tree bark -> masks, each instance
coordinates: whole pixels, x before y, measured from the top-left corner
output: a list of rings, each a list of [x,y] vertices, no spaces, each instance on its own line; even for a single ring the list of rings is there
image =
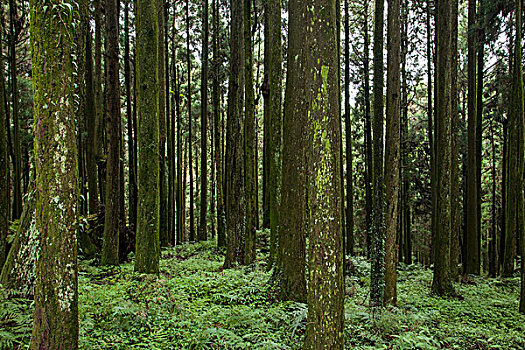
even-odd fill
[[[7,129],[6,127],[8,119],[7,112],[7,105],[5,100],[6,92],[5,87],[4,70],[0,68],[0,270],[1,270],[7,257],[7,235],[9,227],[9,176],[8,172],[9,166],[7,136]],[[4,67],[3,62],[2,35],[3,32],[1,20],[0,23],[0,67]]]
[[[138,135],[138,207],[136,241],[136,250],[135,271],[145,273],[159,273],[160,241],[159,233],[160,199],[159,193],[160,189],[159,148],[158,61],[157,55],[151,55],[152,52],[156,53],[158,49],[158,29],[157,0],[136,0],[136,29],[137,37],[136,60],[137,66],[136,77],[137,81]]]
[[[77,238],[78,223],[77,210],[79,196],[75,129],[74,96],[72,51],[74,47],[72,22],[62,22],[55,19],[72,16],[73,3],[65,2],[66,6],[54,8],[46,6],[44,2],[30,0],[29,4],[31,18],[30,31],[33,74],[33,79],[36,179],[36,215],[35,228],[39,235],[40,250],[36,265],[35,307],[33,328],[30,349],[77,349],[78,345]]]
[[[189,0],[186,0],[186,36],[187,82],[187,100],[189,137],[188,146],[189,163],[188,165],[189,169],[190,201],[190,206],[189,210],[190,216],[190,224],[189,241],[191,242],[195,241],[195,234],[194,203],[194,184],[193,161],[193,141],[192,114],[191,69],[190,35]]]
[[[307,16],[307,24],[309,51],[307,58],[311,62],[308,72],[311,91],[311,103],[308,109],[307,128],[309,145],[307,154],[310,214],[309,241],[309,266],[308,315],[304,349],[329,349],[336,350],[344,348],[344,314],[343,301],[344,295],[343,272],[342,217],[341,178],[339,171],[341,165],[340,150],[341,145],[340,90],[339,82],[340,70],[338,47],[336,0],[314,0],[311,4],[311,11]]]

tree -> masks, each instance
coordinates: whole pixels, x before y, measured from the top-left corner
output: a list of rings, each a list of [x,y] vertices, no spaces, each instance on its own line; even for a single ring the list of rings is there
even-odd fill
[[[76,148],[73,73],[72,53],[74,49],[73,26],[73,2],[64,2],[62,6],[48,6],[43,2],[31,0],[29,3],[31,19],[30,30],[33,76],[36,182],[36,219],[35,226],[39,234],[40,253],[37,262],[36,277],[34,322],[30,349],[78,349],[77,242],[76,237],[78,226],[77,214],[78,194],[77,152]]]
[[[398,256],[396,247],[398,223],[399,203],[400,149],[400,99],[401,95],[400,80],[400,0],[389,0],[388,4],[387,57],[387,86],[386,131],[385,183],[386,191],[385,240],[385,279],[384,304],[390,304],[395,305],[397,300],[397,266]]]
[[[136,0],[136,30],[137,36],[136,63],[138,125],[138,207],[136,241],[136,248],[135,271],[145,273],[159,273],[160,246],[159,227],[160,203],[159,188],[160,184],[159,177],[160,173],[159,166],[159,130],[158,97],[158,62],[157,55],[150,55],[158,50],[158,21],[156,0]]]
[[[468,106],[468,146],[466,170],[467,172],[466,183],[466,200],[465,245],[465,273],[470,274],[480,274],[480,237],[478,237],[478,228],[479,224],[477,206],[478,198],[477,171],[477,131],[477,121],[478,115],[476,110],[477,106],[476,63],[477,46],[476,39],[476,0],[469,0],[468,5],[468,98],[467,102]]]
[[[307,155],[308,177],[308,192],[310,212],[309,223],[309,266],[308,315],[304,349],[344,349],[344,316],[343,303],[344,295],[343,272],[342,217],[341,179],[339,171],[341,165],[340,152],[341,133],[339,72],[339,64],[337,22],[337,14],[334,0],[314,0],[311,4],[311,11],[307,16],[308,41],[310,52],[307,56],[311,63],[308,80],[311,87],[311,100],[307,121],[308,137],[310,144]]]
[[[307,3],[300,0],[290,0],[289,5],[289,24],[288,51],[289,57],[298,57],[288,67],[286,81],[283,128],[283,152],[282,192],[280,232],[279,236],[280,262],[280,277],[279,282],[281,299],[302,302],[306,302],[307,298],[305,266],[306,268],[307,193],[306,152],[308,145],[307,141],[308,95],[310,63],[307,57],[308,51],[304,41],[307,33]]]
[[[207,214],[207,202],[208,182],[207,172],[208,162],[207,157],[208,153],[207,144],[208,114],[208,58],[209,26],[208,12],[209,12],[208,0],[203,0],[202,19],[203,24],[202,35],[202,61],[201,84],[201,189],[200,218],[200,222],[198,230],[198,240],[203,241],[207,240],[207,228],[206,224]]]
[[[350,37],[349,14],[349,5],[348,0],[345,0],[345,17],[344,21],[345,33],[345,44],[344,48],[345,58],[345,83],[344,87],[345,95],[345,111],[346,145],[346,157],[347,161],[346,176],[346,186],[347,190],[346,195],[346,234],[345,241],[346,245],[345,250],[345,254],[354,255],[355,238],[354,240],[354,204],[353,171],[353,149],[352,124],[350,101]]]
[[[159,104],[158,108],[159,118],[159,160],[160,168],[159,176],[160,186],[159,190],[160,202],[160,221],[159,225],[161,246],[167,246],[169,241],[168,232],[168,194],[167,183],[166,160],[167,127],[166,96],[166,84],[167,84],[165,63],[166,59],[165,52],[167,50],[164,39],[165,35],[165,21],[168,20],[164,17],[166,0],[157,0],[158,34],[158,75],[159,89],[158,94]]]
[[[20,134],[19,117],[19,93],[17,71],[18,73],[16,54],[17,51],[16,44],[18,33],[15,23],[17,16],[16,0],[9,0],[10,36],[10,63],[11,81],[12,103],[13,135],[13,142],[12,146],[14,149],[12,154],[13,166],[13,195],[12,216],[14,220],[19,219],[22,212],[22,171],[21,148]]]
[[[379,306],[383,304],[384,284],[385,255],[384,246],[384,195],[383,140],[384,117],[383,92],[384,85],[383,52],[384,0],[376,0],[375,7],[374,38],[374,45],[373,49],[374,53],[374,79],[373,88],[374,98],[373,109],[374,113],[373,120],[373,204],[371,238],[371,297],[371,303],[375,306]]]
[[[450,136],[451,118],[450,114],[451,94],[451,53],[450,49],[452,25],[452,1],[444,0],[436,3],[436,120],[436,180],[437,192],[435,211],[436,222],[433,242],[434,256],[434,270],[432,290],[435,294],[442,296],[451,295],[453,291],[450,272],[450,237],[451,219],[450,202],[451,146]]]
[[[220,248],[226,246],[225,233],[225,223],[224,198],[222,148],[223,143],[222,138],[222,131],[220,113],[221,102],[220,93],[219,75],[220,59],[219,46],[220,42],[219,23],[219,8],[218,1],[214,0],[213,9],[214,9],[213,20],[213,81],[212,98],[215,133],[214,131],[215,143],[215,169],[217,189],[217,204],[216,208],[217,212],[217,243]]]
[[[268,189],[268,199],[270,226],[270,251],[268,268],[272,267],[276,259],[278,236],[279,238],[281,191],[281,181],[282,133],[282,64],[281,0],[269,0],[267,5],[268,17],[268,30],[269,50],[266,54],[268,55],[269,87],[268,105],[269,109],[268,114],[268,175],[267,183]]]
[[[523,78],[522,65],[522,49],[521,45],[522,33],[522,12],[521,1],[515,0],[515,20],[516,31],[514,43],[512,86],[509,114],[509,160],[508,207],[507,211],[505,257],[509,266],[511,261],[514,266],[513,259],[510,259],[512,246],[509,242],[518,237],[520,238],[520,251],[522,256],[521,269],[521,298],[519,308],[520,313],[525,313],[525,263],[522,258],[525,254],[524,225],[524,205],[523,178],[525,161],[524,156],[525,149],[524,100]],[[508,272],[508,267],[504,266],[504,273]]]
[[[188,159],[190,190],[190,228],[189,239],[191,243],[195,240],[195,229],[194,225],[195,221],[194,216],[194,196],[193,153],[192,149],[193,141],[192,114],[191,69],[190,35],[189,0],[186,0],[186,37],[187,83],[187,98],[188,120],[188,128],[189,130],[188,135],[189,139],[188,144],[188,151],[189,159]]]
[[[244,263],[248,265],[254,262],[256,258],[256,236],[258,208],[257,203],[257,186],[256,155],[255,150],[256,146],[256,130],[255,99],[253,69],[253,61],[251,17],[251,8],[252,0],[244,0],[244,39],[245,61],[244,71],[245,77],[245,120],[244,127],[245,153],[244,157],[245,163],[245,194],[246,216],[246,228]]]
[[[226,227],[227,249],[224,267],[229,268],[244,262],[244,220],[245,216],[244,195],[244,149],[242,116],[243,112],[244,78],[244,0],[231,0],[230,70],[230,74],[228,94],[228,108],[226,148]]]
[[[119,227],[120,207],[119,203],[120,193],[120,101],[119,60],[119,33],[118,26],[119,14],[117,2],[120,0],[105,0],[106,22],[106,43],[107,50],[106,55],[107,59],[106,90],[106,133],[108,140],[108,151],[106,179],[106,189],[104,235],[103,246],[101,260],[101,265],[118,265],[119,261]]]
[[[8,171],[9,167],[6,122],[7,123],[8,118],[7,113],[7,105],[5,99],[6,93],[5,88],[4,71],[1,67],[4,67],[3,63],[2,34],[3,33],[1,20],[0,20],[0,272],[8,255],[7,246],[7,237],[9,226],[9,188]]]

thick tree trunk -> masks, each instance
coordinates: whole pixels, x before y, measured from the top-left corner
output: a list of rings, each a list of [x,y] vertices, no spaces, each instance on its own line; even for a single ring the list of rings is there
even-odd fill
[[[276,260],[279,255],[277,252],[278,246],[280,217],[282,162],[282,49],[281,16],[281,0],[269,0],[267,5],[268,13],[268,25],[269,43],[268,59],[269,81],[269,110],[268,114],[269,122],[269,132],[268,139],[269,143],[268,152],[268,177],[267,181],[269,199],[270,233],[270,253],[269,257],[268,268],[275,266]]]
[[[436,180],[437,192],[435,211],[436,224],[433,244],[434,248],[434,272],[432,290],[435,294],[442,296],[453,294],[453,288],[450,276],[450,229],[451,225],[450,194],[451,152],[450,132],[451,122],[450,112],[451,96],[451,50],[450,52],[452,21],[452,1],[446,0],[437,3],[436,12],[436,110]]]
[[[136,0],[136,31],[137,35],[136,64],[138,123],[138,204],[135,271],[145,273],[159,273],[160,244],[159,229],[160,201],[159,190],[160,186],[159,153],[158,73],[158,62],[157,55],[151,55],[152,52],[156,53],[158,49],[158,31],[157,0]]]
[[[227,138],[226,153],[226,225],[227,249],[224,267],[229,268],[244,262],[244,220],[245,216],[244,193],[244,158],[243,123],[242,119],[243,109],[244,81],[244,7],[243,0],[231,0],[231,31],[230,44],[231,48],[230,67],[230,74],[228,96]]]
[[[289,4],[289,24],[288,53],[289,57],[298,57],[288,65],[286,82],[285,101],[283,125],[282,192],[280,232],[279,239],[280,259],[280,298],[284,300],[292,300],[305,303],[307,297],[305,267],[306,269],[307,196],[306,151],[308,146],[307,141],[308,96],[309,62],[307,58],[308,50],[305,41],[307,26],[307,4],[300,0],[291,0]]]
[[[120,0],[105,0],[106,24],[107,71],[106,92],[106,133],[108,140],[108,156],[107,160],[105,213],[104,234],[101,262],[102,265],[118,265],[119,261],[119,246],[120,190],[120,141],[121,137],[120,130],[120,94],[119,89],[120,85],[119,78],[119,36],[118,23],[119,15],[117,2]]]
[[[200,200],[200,221],[198,229],[198,241],[204,241],[208,239],[206,218],[207,220],[208,192],[208,177],[207,173],[208,151],[207,142],[208,138],[207,134],[208,124],[208,61],[209,23],[208,15],[209,9],[208,0],[203,0],[203,10],[202,19],[203,23],[202,36],[202,57],[201,86],[201,169],[200,173],[201,179]]]
[[[373,86],[374,100],[373,135],[373,202],[371,238],[371,304],[375,306],[379,306],[383,304],[385,263],[384,236],[384,183],[383,152],[384,142],[383,138],[384,118],[383,90],[384,86],[383,51],[384,0],[376,0],[375,4],[374,51],[374,82]]]
[[[398,220],[400,156],[400,99],[401,95],[400,84],[400,0],[389,0],[388,4],[387,57],[387,94],[386,127],[385,181],[386,195],[385,230],[385,279],[384,304],[395,305],[397,300],[397,267],[398,259],[396,245],[397,238]]]
[[[254,87],[253,68],[252,34],[251,25],[251,8],[252,0],[244,0],[244,26],[245,78],[245,106],[244,143],[245,179],[245,202],[246,208],[245,245],[244,262],[247,266],[255,261],[256,257],[257,201],[256,188],[257,178],[255,152],[256,142],[255,97]]]
[[[341,132],[339,70],[340,66],[339,62],[336,6],[334,0],[314,0],[311,5],[311,11],[307,16],[307,33],[309,48],[308,59],[311,63],[308,72],[312,95],[307,121],[309,148],[308,153],[308,191],[310,208],[309,247],[309,266],[308,315],[304,349],[329,349],[336,350],[344,348],[344,314],[343,305],[344,293],[343,270],[342,219],[341,178],[339,171],[341,165],[340,152]]]
[[[59,16],[72,16],[67,6],[50,9],[43,1],[29,1],[31,21],[30,30],[33,73],[33,83],[35,135],[36,191],[36,212],[35,229],[39,233],[40,249],[36,265],[35,305],[31,349],[78,349],[77,241],[78,219],[77,215],[78,197],[78,178],[75,129],[73,64],[72,59],[73,39],[70,34],[73,30],[72,24],[53,20]],[[65,2],[72,7],[73,3]]]

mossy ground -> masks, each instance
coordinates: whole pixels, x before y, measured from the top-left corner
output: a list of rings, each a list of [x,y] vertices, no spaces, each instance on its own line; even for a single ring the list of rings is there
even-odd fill
[[[93,267],[93,261],[80,261],[79,286],[80,349],[300,349],[303,341],[307,310],[304,304],[277,301],[271,273],[266,273],[264,262],[258,261],[254,266],[223,271],[223,254],[218,253],[211,243],[207,242],[162,250],[160,277],[134,273],[132,263],[126,264],[117,269]],[[525,316],[518,314],[519,290],[519,278],[502,279],[472,278],[455,286],[459,296],[451,299],[441,299],[429,295],[433,272],[418,266],[400,266],[398,290],[399,307],[385,310],[380,314],[371,312],[368,307],[370,267],[363,259],[354,259],[352,263],[352,277],[346,277],[345,328],[346,348],[361,349],[525,349]],[[23,349],[30,337],[31,307],[27,307],[28,301],[7,298],[6,292],[0,296],[0,349]]]

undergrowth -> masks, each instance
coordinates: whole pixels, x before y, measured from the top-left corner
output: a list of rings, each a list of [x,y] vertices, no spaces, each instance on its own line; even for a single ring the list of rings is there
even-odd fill
[[[162,253],[160,276],[151,276],[134,273],[132,263],[122,265],[118,268],[104,268],[95,266],[94,261],[80,261],[79,294],[80,349],[300,349],[306,328],[307,308],[305,304],[278,301],[271,273],[266,273],[263,262],[237,269],[223,270],[223,255],[208,242],[166,249]],[[429,294],[433,272],[418,266],[400,266],[398,282],[398,307],[376,311],[368,308],[370,266],[363,258],[351,259],[351,276],[346,278],[345,327],[346,348],[364,349],[525,349],[525,317],[518,314],[519,278],[493,279],[469,277],[467,283],[456,283],[457,297],[445,300]],[[30,339],[33,301],[20,299],[4,290],[0,290],[0,349],[26,349]]]

